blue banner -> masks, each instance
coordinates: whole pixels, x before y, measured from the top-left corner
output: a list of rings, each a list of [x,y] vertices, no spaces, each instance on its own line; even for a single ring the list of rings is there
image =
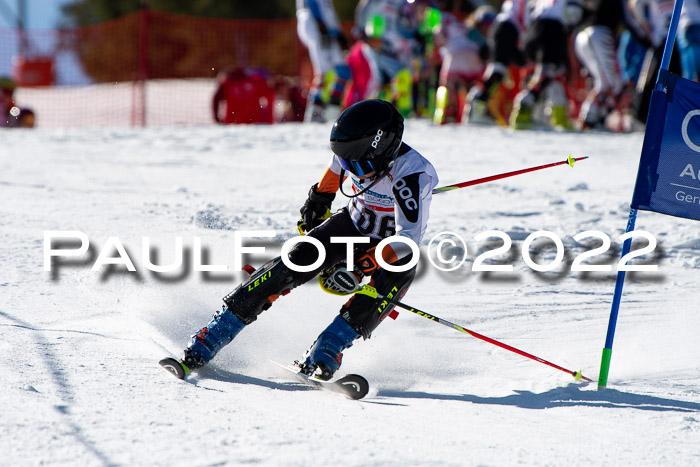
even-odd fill
[[[687,80],[666,71],[662,70],[651,100],[639,169],[631,207],[689,219],[700,220],[700,83]]]

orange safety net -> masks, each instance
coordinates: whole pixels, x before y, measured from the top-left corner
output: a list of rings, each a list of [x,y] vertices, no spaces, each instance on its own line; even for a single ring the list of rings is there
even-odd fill
[[[214,123],[212,99],[220,84],[216,78],[221,72],[252,68],[264,70],[268,88],[264,96],[276,95],[278,104],[288,102],[291,96],[298,97],[311,79],[306,49],[298,42],[295,19],[260,20],[241,20],[201,18],[144,9],[108,22],[86,27],[40,31],[0,28],[0,75],[11,75],[20,83],[14,95],[18,106],[34,109],[39,127],[60,127],[115,125],[161,125]],[[276,121],[296,119],[288,114],[275,117]]]

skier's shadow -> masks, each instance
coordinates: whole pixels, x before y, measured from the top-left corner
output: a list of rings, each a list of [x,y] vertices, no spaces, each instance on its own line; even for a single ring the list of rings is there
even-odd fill
[[[213,380],[237,384],[254,385],[272,389],[287,391],[305,391],[314,390],[314,388],[301,382],[277,382],[269,380],[257,378],[236,373],[213,366],[207,366],[197,371],[196,377],[190,380],[194,384],[199,386],[207,380]]]
[[[582,406],[608,408],[632,408],[640,410],[667,412],[700,412],[700,403],[691,402],[625,392],[614,389],[606,389],[602,391],[581,390],[581,386],[576,383],[572,383],[565,387],[555,388],[543,393],[535,393],[530,391],[516,390],[514,394],[500,397],[484,397],[466,394],[461,395],[435,394],[420,392],[406,392],[389,390],[379,391],[378,396],[384,397],[447,400],[470,402],[475,404],[511,406],[528,409],[546,409],[560,407],[569,407]]]
[[[90,334],[102,337],[109,337],[101,334],[65,329],[46,329],[35,327],[30,323],[0,310],[0,317],[9,320],[11,324],[0,323],[0,327],[9,326],[31,332],[35,351],[42,350],[36,355],[41,355],[51,380],[56,388],[54,396],[57,402],[53,407],[61,415],[61,420],[69,429],[64,433],[71,436],[89,452],[93,454],[103,465],[108,466],[118,465],[102,452],[95,441],[94,432],[91,436],[84,434],[92,427],[79,425],[80,418],[73,416],[73,411],[76,399],[68,372],[52,349],[53,343],[46,338],[45,334],[50,331],[64,334],[69,333]],[[39,392],[30,385],[31,391]],[[33,364],[27,366],[32,368]]]

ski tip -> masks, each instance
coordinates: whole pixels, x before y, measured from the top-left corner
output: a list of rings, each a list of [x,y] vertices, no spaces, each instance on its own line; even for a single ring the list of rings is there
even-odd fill
[[[174,376],[179,379],[184,380],[187,375],[190,371],[188,367],[182,362],[173,358],[169,357],[163,359],[159,361],[159,365],[164,368]]]
[[[361,399],[366,396],[369,391],[369,383],[363,376],[355,374],[348,374],[335,381],[335,384],[337,384],[344,388],[346,394],[350,399],[357,400]]]

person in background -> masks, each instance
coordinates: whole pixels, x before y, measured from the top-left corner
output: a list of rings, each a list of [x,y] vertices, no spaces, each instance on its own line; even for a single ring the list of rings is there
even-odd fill
[[[15,108],[14,96],[14,92],[16,88],[16,83],[9,77],[2,76],[0,79],[0,127],[5,127],[10,126],[10,118],[13,117],[10,112]]]
[[[14,97],[14,93],[17,87],[15,81],[8,77],[3,77],[0,77],[0,127],[17,128],[33,128],[36,123],[36,118],[34,113],[31,109],[18,107],[15,102]]]
[[[347,59],[348,65],[351,71],[351,81],[346,93],[345,105],[349,106],[366,99],[379,98],[381,94],[387,94],[385,88],[390,83],[395,71],[401,67],[397,58],[392,56],[383,39],[385,21],[383,17],[378,14],[368,19],[365,29],[358,33],[358,39],[350,49]],[[384,54],[383,65],[390,64],[394,65],[394,70],[380,67],[380,58]],[[390,96],[382,96],[386,100]]]
[[[305,121],[310,122],[324,122],[330,119],[330,113],[339,112],[345,86],[350,77],[350,71],[345,62],[345,53],[349,46],[347,38],[342,31],[332,0],[296,0],[297,33],[300,40],[307,48],[313,69],[314,77],[308,97]]]
[[[381,22],[381,37],[383,41],[387,43],[385,47],[401,59],[410,51],[410,42],[399,32],[399,18],[406,0],[361,0],[358,4],[355,11],[355,24],[354,33],[357,39],[361,39],[366,36],[368,26],[374,23]],[[411,63],[407,61],[402,66],[407,66]],[[378,16],[382,20],[377,20]]]
[[[568,114],[568,100],[563,83],[566,71],[568,56],[567,48],[569,29],[579,23],[583,15],[583,5],[581,0],[532,0],[531,22],[525,36],[525,50],[528,58],[536,64],[535,71],[524,90],[519,93],[516,97],[510,119],[511,126],[516,129],[526,129],[534,126],[533,112],[540,99],[550,113],[550,124],[555,129],[572,129]]]
[[[527,0],[505,0],[490,30],[488,39],[490,51],[490,60],[481,78],[483,83],[474,86],[470,91],[467,99],[466,120],[469,123],[492,124],[497,122],[502,125],[507,125],[507,114],[504,118],[497,106],[492,104],[492,99],[497,89],[508,73],[508,68],[511,64],[522,68],[526,62],[526,58],[520,44],[521,39],[527,26],[528,15],[526,9]]]
[[[617,53],[618,32],[625,28],[635,35],[638,41],[642,39],[642,32],[638,23],[634,22],[627,6],[627,0],[595,0],[581,26],[581,30],[576,34],[574,47],[577,56],[593,80],[593,87],[582,104],[576,125],[581,129],[606,129],[606,118],[623,102],[629,103],[631,98],[629,82],[623,74]],[[619,109],[624,112],[628,109]]]
[[[634,113],[636,118],[639,122],[646,123],[649,105],[660,66],[667,33],[670,25],[675,0],[629,0],[630,11],[641,26],[644,35],[645,41],[651,45],[645,57],[637,84],[636,90],[637,92]],[[674,47],[669,66],[669,71],[680,75],[681,71],[680,64],[680,58],[678,50]]]
[[[413,112],[411,61],[411,40],[399,31],[399,19],[406,0],[361,0],[356,9],[354,34],[359,43],[352,48],[348,56],[348,62],[352,71],[352,88],[348,95],[347,105],[357,102],[363,88],[367,90],[362,98],[379,98],[392,102],[405,118]]]
[[[484,71],[485,63],[489,55],[488,45],[485,37],[496,16],[495,10],[489,6],[478,7],[465,21],[459,21],[452,13],[443,13],[440,27],[435,36],[442,60],[439,77],[439,85],[436,95],[435,113],[433,119],[434,123],[439,124],[453,122],[461,122],[463,105],[467,88],[477,81]]]
[[[442,12],[434,0],[415,0],[411,2],[407,2],[402,10],[399,20],[399,28],[402,34],[410,40],[410,54],[413,88],[413,113],[418,116],[433,116],[436,91],[437,91],[441,61],[435,41],[435,35],[441,29]]]
[[[687,79],[696,81],[700,81],[700,0],[685,0],[683,6],[679,23],[678,36],[678,47],[681,58],[681,64],[682,76]]]

